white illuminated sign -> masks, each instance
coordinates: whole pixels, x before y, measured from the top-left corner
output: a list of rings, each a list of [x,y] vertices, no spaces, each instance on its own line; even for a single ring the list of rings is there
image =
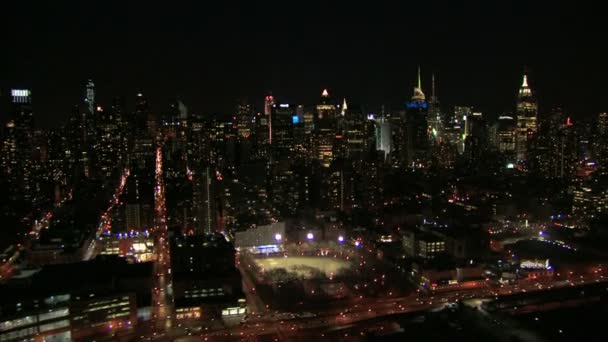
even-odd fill
[[[549,259],[541,260],[531,259],[533,260],[525,260],[520,263],[520,268],[527,269],[550,269]]]
[[[26,89],[12,89],[11,91],[11,95],[14,97],[26,97],[30,95],[30,91]]]

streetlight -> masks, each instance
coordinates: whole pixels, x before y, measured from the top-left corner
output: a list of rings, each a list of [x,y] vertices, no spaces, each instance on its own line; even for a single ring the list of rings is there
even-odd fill
[[[338,238],[338,242],[342,243],[343,241],[344,243],[344,238],[341,234]]]
[[[313,233],[309,232],[307,235],[307,239],[309,240],[313,240],[314,236]]]
[[[282,235],[278,233],[274,235],[274,237],[277,242],[280,242],[282,239]]]

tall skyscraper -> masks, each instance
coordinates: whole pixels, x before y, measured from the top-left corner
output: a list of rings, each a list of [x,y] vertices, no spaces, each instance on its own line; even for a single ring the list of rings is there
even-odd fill
[[[89,114],[94,115],[92,114],[95,113],[96,102],[95,104],[95,87],[94,83],[92,79],[89,79],[86,86],[86,93],[85,102],[87,105],[87,107]]]
[[[430,99],[428,103],[429,107],[428,112],[428,123],[433,143],[438,143],[442,136],[443,130],[443,123],[441,111],[440,107],[440,103],[436,95],[435,88],[435,76],[436,75],[432,74],[432,88],[431,95]]]
[[[509,161],[514,162],[516,147],[516,123],[513,117],[507,115],[503,115],[498,118],[496,130],[496,136],[495,140],[497,143],[498,152],[499,151],[506,154]]]
[[[313,139],[314,157],[319,160],[322,166],[329,167],[333,158],[333,148],[336,137],[336,106],[332,104],[328,91],[325,88],[322,93],[320,102],[317,106],[314,121],[314,135]]]
[[[214,178],[212,174],[213,170],[210,166],[200,167],[193,170],[193,199],[192,201],[194,217],[194,229],[197,234],[209,234],[215,231],[216,226],[216,211],[214,190]]]
[[[272,117],[271,119],[272,111],[272,107],[275,103],[274,99],[272,95],[268,95],[265,97],[264,110],[264,119],[263,117],[261,122],[262,126],[264,121],[267,123],[268,134],[269,140],[268,144],[272,144]]]
[[[273,140],[272,148],[273,154],[278,157],[287,157],[293,146],[293,128],[299,118],[295,114],[294,107],[288,104],[280,103],[282,104],[274,104],[272,108],[271,115],[272,121],[271,123],[273,128],[272,133],[272,142]]]
[[[601,166],[604,167],[608,166],[608,112],[603,112],[598,114],[597,118],[596,133],[594,139],[594,157]]]
[[[375,128],[376,128],[375,134],[376,146],[376,150],[382,152],[382,160],[386,160],[391,153],[393,148],[392,133],[392,129],[391,124],[383,113],[376,120]]]
[[[136,97],[135,110],[132,120],[133,132],[137,137],[146,136],[148,135],[148,105],[147,100],[142,93],[138,93]]]
[[[246,99],[242,98],[237,102],[235,110],[237,118],[238,134],[240,140],[246,140],[250,137],[253,132],[253,122],[254,118],[253,115],[254,114],[252,105]]]
[[[421,79],[421,72],[419,66],[418,71],[417,85],[414,89],[414,93],[410,101],[406,106],[406,156],[407,166],[413,166],[424,165],[427,163],[429,155],[429,137],[427,116],[428,114],[428,104],[425,95],[422,90]]]
[[[32,152],[34,128],[31,91],[26,89],[12,89],[11,94],[12,98],[11,103],[11,118],[6,127],[8,132],[6,141],[8,153],[6,162],[11,168],[7,178],[9,182],[12,199],[21,199],[29,201],[33,198],[32,177]]]
[[[482,152],[486,149],[487,143],[487,129],[485,120],[481,112],[474,112],[469,115],[464,117],[465,126],[464,141],[464,153],[469,161],[477,161]]]
[[[560,108],[554,108],[549,114],[540,124],[538,132],[531,141],[528,159],[531,171],[542,177],[551,178],[567,178],[575,174],[578,159],[579,137],[570,118],[566,117]]]
[[[528,144],[532,137],[537,131],[537,124],[538,106],[535,98],[528,84],[527,75],[524,74],[522,84],[519,91],[517,101],[517,116],[516,120],[517,124],[516,143],[516,157],[518,161],[524,161],[527,159],[528,149]]]
[[[88,110],[82,111],[83,119],[82,117],[83,125],[84,142],[87,147],[87,151],[86,151],[89,156],[88,159],[93,154],[93,150],[96,144],[97,132],[96,132],[98,120],[97,114],[97,107],[95,101],[95,86],[92,80],[89,78],[86,88],[86,96],[84,101]],[[90,165],[87,167],[90,168]]]
[[[97,111],[99,112],[99,119],[98,131],[99,135],[98,140],[99,143],[97,151],[98,171],[102,177],[110,177],[118,165],[119,158],[120,140],[121,137],[115,112],[111,110],[104,110],[100,106]]]
[[[9,190],[17,187],[21,172],[19,168],[20,162],[18,159],[15,126],[14,120],[9,120],[6,124],[3,138],[1,156],[2,175],[6,180],[9,186]],[[13,200],[17,194],[15,191],[9,195]]]

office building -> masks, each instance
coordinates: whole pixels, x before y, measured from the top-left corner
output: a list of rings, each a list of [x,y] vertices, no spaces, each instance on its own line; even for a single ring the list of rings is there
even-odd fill
[[[177,319],[196,318],[200,317],[211,318],[227,318],[233,316],[243,316],[246,312],[246,300],[243,292],[241,275],[235,265],[235,251],[233,246],[225,240],[224,236],[220,234],[177,236],[171,241],[171,267],[172,271],[174,300]]]

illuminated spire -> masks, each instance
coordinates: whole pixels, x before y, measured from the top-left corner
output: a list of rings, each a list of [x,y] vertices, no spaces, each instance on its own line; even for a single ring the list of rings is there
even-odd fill
[[[527,76],[524,72],[522,84],[519,91],[519,96],[522,97],[526,97],[532,96],[532,92],[528,84]]]
[[[329,97],[329,94],[327,89],[324,89],[322,93],[322,97]]]
[[[418,68],[418,76],[417,85],[418,86],[414,87],[414,94],[412,97],[412,101],[425,101],[425,96],[421,88],[421,70],[419,65]]]
[[[345,115],[346,111],[348,108],[347,103],[345,98],[344,97],[343,102],[341,114],[343,116]]]
[[[432,74],[432,89],[431,98],[435,98],[435,77],[433,72]]]

